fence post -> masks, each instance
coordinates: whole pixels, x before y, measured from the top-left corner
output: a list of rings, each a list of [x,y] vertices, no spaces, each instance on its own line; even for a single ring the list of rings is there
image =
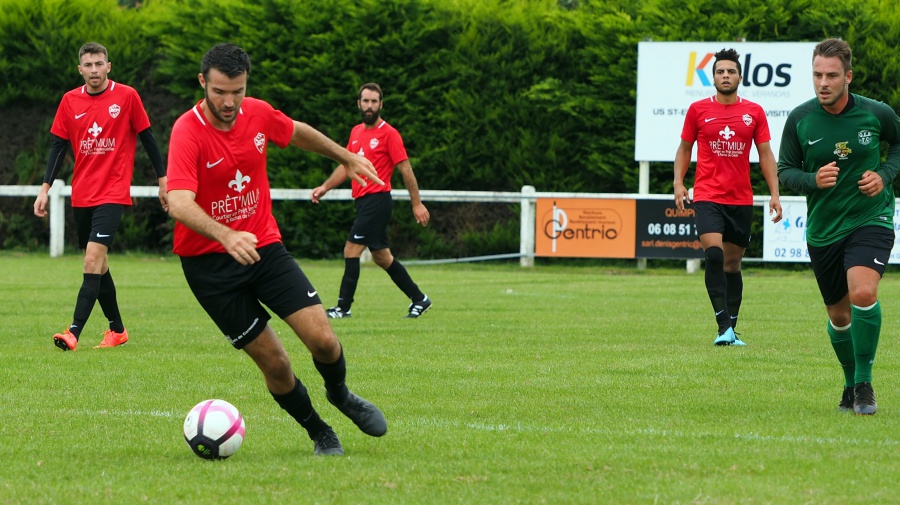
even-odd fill
[[[521,188],[522,197],[520,207],[520,266],[525,267],[534,267],[535,242],[536,203],[532,197],[536,192],[535,186],[526,185]]]
[[[650,184],[650,167],[648,161],[639,161],[639,194],[645,195],[649,194]],[[647,258],[638,258],[636,264],[637,270],[646,270],[647,266]]]
[[[689,274],[694,274],[700,270],[700,263],[701,263],[700,259],[688,259],[686,262],[686,272]]]
[[[61,179],[55,179],[48,193],[49,214],[50,228],[50,255],[52,259],[63,255],[64,248],[65,226],[65,198],[62,191],[65,185]]]

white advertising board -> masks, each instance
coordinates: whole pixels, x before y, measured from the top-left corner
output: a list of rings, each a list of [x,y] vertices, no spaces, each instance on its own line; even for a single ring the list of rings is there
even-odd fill
[[[766,112],[772,139],[770,144],[777,158],[783,129],[787,116],[794,107],[815,96],[812,78],[812,52],[817,42],[639,42],[638,47],[638,72],[636,118],[635,161],[673,162],[687,110],[692,102],[715,95],[712,72],[715,53],[725,48],[734,48],[740,55],[743,79],[738,90],[738,95],[761,105]],[[751,152],[751,162],[758,163],[758,155],[755,147]],[[691,158],[696,162],[696,143]]]
[[[770,262],[809,262],[809,256],[805,238],[807,214],[807,206],[805,200],[797,199],[787,199],[783,197],[781,201],[783,210],[781,223],[772,223],[770,218],[764,216],[763,239],[763,261]],[[895,242],[888,262],[892,264],[900,264],[900,220],[900,203],[899,201],[894,214]],[[767,212],[767,204],[763,209]]]

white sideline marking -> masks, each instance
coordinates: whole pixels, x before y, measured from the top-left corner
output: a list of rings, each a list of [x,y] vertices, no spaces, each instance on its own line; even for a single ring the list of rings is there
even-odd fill
[[[172,412],[154,409],[148,411],[138,410],[111,410],[103,409],[99,410],[81,409],[65,409],[59,413],[70,415],[104,416],[123,417],[147,416],[152,417],[162,417],[169,418],[187,416],[187,411],[183,414],[177,414]]]
[[[900,446],[900,441],[889,438],[875,440],[843,437],[828,437],[793,435],[782,435],[776,436],[757,433],[735,433],[731,434],[707,431],[686,433],[681,431],[651,428],[628,430],[615,430],[594,427],[574,428],[563,426],[556,427],[540,425],[529,425],[517,422],[509,424],[501,423],[460,422],[451,420],[431,418],[419,418],[409,420],[389,421],[389,426],[404,426],[425,428],[454,429],[466,428],[475,431],[533,433],[562,433],[606,435],[620,437],[624,435],[642,435],[675,438],[732,438],[750,441],[771,442],[779,442],[804,445],[813,444],[825,446],[834,445],[844,446],[849,444],[890,447]],[[145,416],[171,418],[182,418],[186,413],[152,409],[147,411],[139,410],[113,410],[67,409],[59,413],[73,415],[127,417]],[[268,420],[281,421],[295,425],[295,421],[281,411],[262,417]]]
[[[793,435],[785,435],[775,436],[756,433],[735,433],[731,435],[725,433],[704,431],[687,433],[679,431],[664,429],[647,428],[631,430],[613,430],[606,428],[580,428],[523,425],[522,423],[504,424],[476,423],[465,423],[440,419],[419,419],[410,421],[395,421],[394,424],[415,426],[457,429],[463,427],[478,431],[508,432],[521,432],[525,433],[538,432],[593,434],[616,436],[641,434],[651,436],[658,436],[676,438],[720,438],[727,437],[744,440],[770,442],[782,442],[794,444],[838,445],[855,444],[861,444],[892,447],[900,446],[900,441],[886,438],[876,440],[840,437],[828,437]]]

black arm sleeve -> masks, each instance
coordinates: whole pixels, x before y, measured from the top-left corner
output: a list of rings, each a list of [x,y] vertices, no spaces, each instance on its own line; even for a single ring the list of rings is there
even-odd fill
[[[161,178],[166,176],[166,170],[161,153],[154,135],[153,134],[151,128],[148,128],[140,132],[139,136],[143,146],[145,149],[157,175],[157,178]]]
[[[70,145],[69,141],[51,133],[52,140],[45,176],[43,182],[51,185],[56,177]]]

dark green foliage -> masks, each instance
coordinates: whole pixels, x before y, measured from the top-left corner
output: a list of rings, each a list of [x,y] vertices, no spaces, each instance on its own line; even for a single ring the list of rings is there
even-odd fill
[[[158,200],[147,198],[134,199],[134,205],[124,213],[112,247],[113,252],[134,251],[171,251],[172,230],[168,222],[167,216],[160,207]]]
[[[113,78],[138,88],[165,153],[172,122],[204,95],[197,78],[201,56],[216,42],[231,41],[247,50],[253,62],[248,92],[343,144],[359,118],[355,103],[358,86],[371,80],[384,88],[384,118],[402,133],[421,189],[519,191],[523,184],[533,185],[540,191],[637,192],[638,164],[634,159],[634,117],[638,42],[647,38],[658,41],[694,40],[815,41],[831,36],[844,37],[855,50],[853,91],[882,100],[900,111],[900,55],[893,49],[900,36],[900,13],[890,0],[856,0],[827,4],[803,0],[259,0],[151,0],[144,2],[101,0],[4,0],[0,7],[0,103],[8,113],[0,127],[0,184],[39,184],[46,162],[47,130],[62,93],[83,83],[75,70],[77,48],[92,39],[109,47]],[[446,204],[426,202],[434,218],[424,230],[412,220],[408,202],[397,202],[391,228],[392,249],[402,257],[441,257],[506,253],[518,251],[518,207],[504,204]],[[326,201],[319,205],[297,201],[274,203],[287,246],[303,257],[339,257],[354,212],[351,202]],[[335,168],[332,160],[294,148],[273,148],[268,156],[272,187],[314,188]],[[145,200],[130,210],[121,233],[123,248],[168,249],[172,226],[153,201]],[[0,202],[0,241],[25,248],[39,236],[11,218],[18,204]],[[672,163],[652,163],[650,192],[671,193]],[[136,156],[135,185],[156,183],[143,151]],[[769,193],[760,171],[753,169],[755,193]],[[13,225],[21,239],[9,234]],[[399,175],[393,186],[403,187]]]
[[[0,210],[0,248],[10,250],[35,250],[49,243],[49,229],[45,223],[33,217],[33,199],[19,198],[3,198],[4,202]]]
[[[314,258],[337,258],[342,256],[343,247],[348,235],[354,215],[354,207],[353,202],[327,200],[315,205],[308,201],[273,201],[274,214],[281,230],[284,242],[291,251],[299,257]]]
[[[115,0],[6,0],[0,4],[0,31],[2,38],[0,60],[0,72],[5,78],[0,90],[0,106],[24,100],[39,103],[57,103],[62,93],[85,83],[75,68],[79,65],[78,50],[85,42],[98,41],[107,48],[112,66],[110,78],[128,84],[140,84],[138,77],[154,58],[153,44],[147,40],[138,11],[120,8]]]

